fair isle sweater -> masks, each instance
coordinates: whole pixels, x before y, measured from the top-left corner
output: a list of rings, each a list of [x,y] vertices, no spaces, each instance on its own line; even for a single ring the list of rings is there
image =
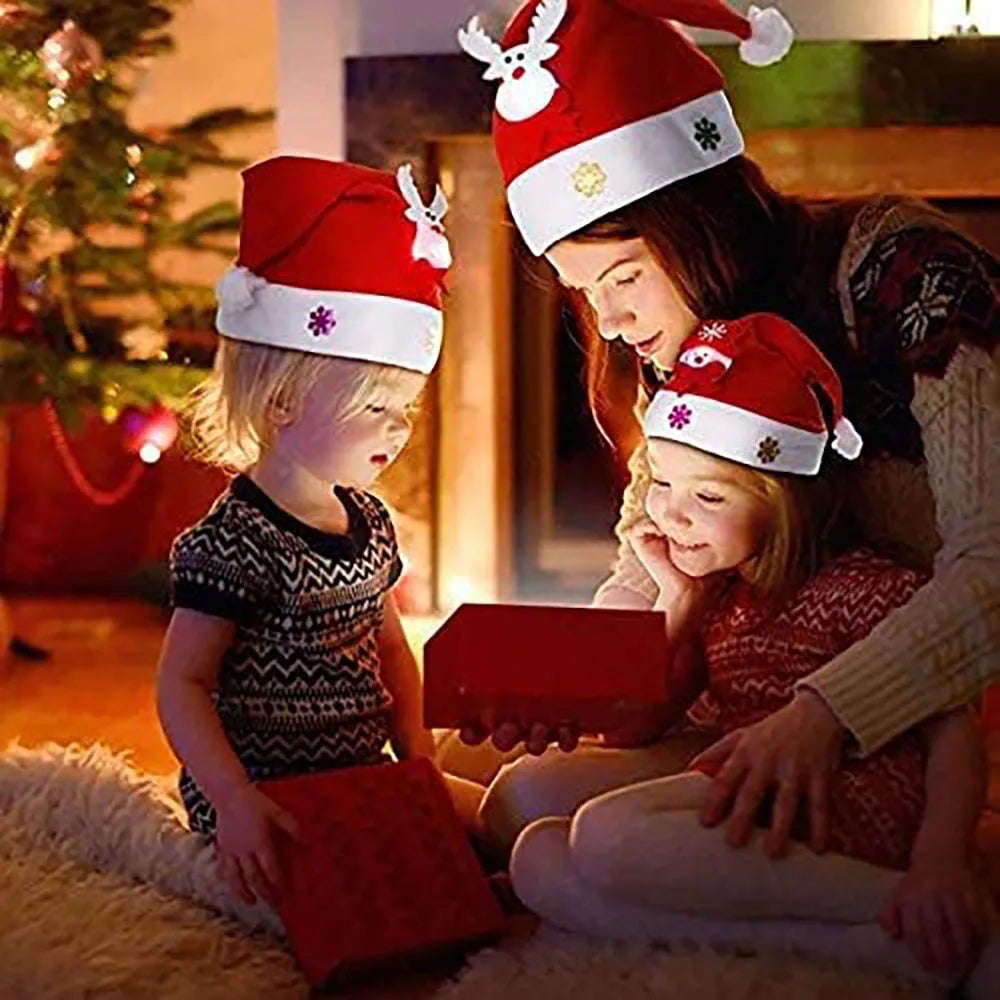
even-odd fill
[[[868,635],[799,683],[820,695],[866,756],[927,717],[976,699],[988,684],[1000,679],[1000,343],[1000,263],[949,228],[942,218],[919,204],[876,201],[861,210],[846,241],[836,282],[848,336],[870,373],[866,450],[852,470],[849,505],[868,543],[881,553],[933,574],[907,604],[891,613]],[[631,474],[616,531],[621,544],[613,573],[597,592],[595,604],[651,607],[657,589],[628,543],[628,532],[643,515],[650,476],[645,446],[640,446],[629,461]],[[913,448],[878,448],[880,430],[895,423],[914,440]]]

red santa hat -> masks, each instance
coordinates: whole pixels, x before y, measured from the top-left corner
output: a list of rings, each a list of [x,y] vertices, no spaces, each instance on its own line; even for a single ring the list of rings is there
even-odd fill
[[[766,471],[810,475],[818,473],[831,433],[815,391],[818,386],[829,402],[833,420],[832,447],[845,458],[854,459],[861,453],[862,440],[843,412],[842,386],[836,372],[816,347],[797,327],[774,314],[757,313],[733,322],[704,322],[683,345],[675,368],[665,388],[657,393],[644,416],[646,437],[677,441],[740,464]]]
[[[792,30],[778,10],[750,8],[745,18],[720,0],[529,0],[514,17],[500,45],[488,36],[474,17],[458,34],[460,44],[470,55],[488,64],[483,78],[501,80],[492,128],[513,218],[532,252],[539,256],[559,240],[663,186],[714,166],[743,153],[743,140],[725,95],[720,71],[669,21],[728,32],[741,39],[740,53],[746,62],[764,66],[781,58],[792,44]]]
[[[440,221],[448,206],[439,188],[432,204],[426,207],[413,181],[409,164],[395,175],[352,164],[300,156],[281,156],[255,164],[244,172],[243,210],[238,259],[218,283],[217,329],[232,338],[296,350],[393,365],[426,373],[433,369],[440,351],[443,327],[441,286],[451,255]]]

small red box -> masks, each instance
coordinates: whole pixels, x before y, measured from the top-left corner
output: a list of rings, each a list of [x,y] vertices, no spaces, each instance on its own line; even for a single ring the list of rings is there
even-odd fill
[[[454,810],[447,788],[433,764],[424,758],[407,761],[349,768],[263,782],[260,789],[299,820],[304,844],[281,838],[281,858],[289,883],[277,907],[299,963],[312,986],[343,981],[443,953],[455,953],[496,938],[503,926],[503,913]]]
[[[424,651],[424,722],[431,728],[456,728],[479,720],[491,726],[508,719],[525,724],[542,723],[552,726],[572,720],[585,733],[608,732],[618,727],[637,711],[669,702],[668,655],[664,615],[660,612],[578,607],[466,604],[459,607],[427,641]]]

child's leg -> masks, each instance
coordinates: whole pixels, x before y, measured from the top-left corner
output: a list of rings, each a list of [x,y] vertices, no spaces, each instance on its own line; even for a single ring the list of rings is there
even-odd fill
[[[901,874],[838,854],[817,855],[805,845],[793,843],[784,857],[775,860],[763,852],[764,830],[755,831],[748,846],[736,850],[726,843],[724,826],[704,828],[697,814],[712,781],[702,774],[692,773],[649,781],[613,791],[587,802],[573,818],[570,836],[572,864],[585,881],[631,902],[664,907],[676,912],[734,918],[798,918],[847,923],[876,922],[880,910]]]
[[[673,913],[662,907],[628,902],[583,880],[572,863],[569,845],[569,819],[544,819],[529,826],[519,838],[511,862],[511,875],[515,889],[522,902],[551,924],[568,930],[620,940],[674,943],[694,942],[703,947],[751,949],[762,953],[792,951],[829,957],[848,963],[873,966],[920,981],[928,979],[905,944],[890,939],[878,924],[825,923],[820,921],[772,919],[757,920],[717,919]]]
[[[471,833],[479,833],[478,815],[481,803],[486,790],[485,786],[476,782],[444,772],[445,782],[457,814],[464,827]]]
[[[615,788],[684,770],[692,757],[712,741],[708,735],[688,731],[668,735],[661,741],[646,748],[631,750],[610,749],[586,740],[570,754],[553,747],[540,756],[525,755],[501,768],[483,800],[480,816],[489,844],[499,854],[506,857],[521,830],[534,820],[549,816],[570,816],[583,803],[594,796]]]

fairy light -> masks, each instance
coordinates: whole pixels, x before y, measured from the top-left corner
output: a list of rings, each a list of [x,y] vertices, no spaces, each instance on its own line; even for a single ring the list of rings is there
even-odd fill
[[[66,93],[60,89],[56,88],[50,91],[47,103],[49,108],[54,111],[59,110],[66,104]]]
[[[51,148],[51,139],[46,137],[18,150],[13,157],[15,164],[22,170],[26,172],[31,170],[41,161]]]
[[[141,445],[137,456],[147,465],[155,464],[160,458],[162,453],[159,447],[151,441],[147,441]]]

